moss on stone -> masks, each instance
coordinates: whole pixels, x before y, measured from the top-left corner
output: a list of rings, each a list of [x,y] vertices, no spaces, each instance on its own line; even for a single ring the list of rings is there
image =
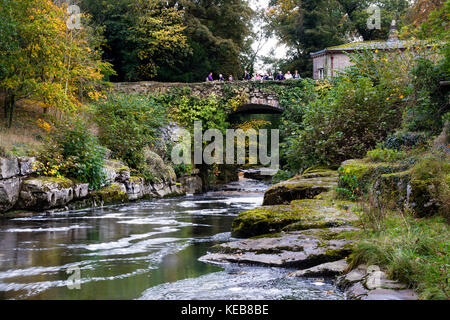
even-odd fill
[[[311,171],[307,174],[295,177],[289,180],[280,183],[273,186],[266,191],[264,199],[264,205],[274,205],[289,204],[292,200],[307,199],[312,199],[323,193],[329,192],[337,186],[338,175],[336,171],[326,170],[318,170],[316,171]]]
[[[71,180],[67,178],[63,177],[52,177],[43,176],[39,177],[31,178],[24,180],[24,183],[29,182],[33,184],[40,185],[45,192],[49,191],[56,188],[59,189],[66,189],[70,188],[74,186],[74,182]]]
[[[129,182],[132,183],[142,183],[144,180],[144,178],[136,176],[132,176],[129,178]]]
[[[112,184],[112,185],[91,193],[91,197],[94,201],[98,203],[102,203],[105,205],[121,203],[128,202],[128,197],[127,193],[122,190],[118,184]]]
[[[400,172],[408,169],[408,165],[401,164],[385,163],[375,163],[369,162],[362,160],[356,159],[358,160],[349,160],[343,163],[340,177],[339,182],[339,187],[347,187],[341,178],[342,174],[351,175],[355,176],[358,186],[359,192],[363,193],[367,193],[370,188],[375,180],[382,175],[386,174],[390,174]]]
[[[276,233],[282,231],[296,231],[319,228],[327,228],[340,226],[348,224],[357,217],[346,211],[340,210],[332,205],[328,205],[326,201],[306,199],[292,202],[290,205],[270,206],[262,207],[241,213],[233,223],[233,236],[245,238],[271,233]]]
[[[404,210],[407,201],[408,185],[411,178],[411,170],[408,170],[389,174],[384,174],[379,177],[373,185],[373,189],[371,192],[375,201],[379,207],[390,209],[397,209]]]

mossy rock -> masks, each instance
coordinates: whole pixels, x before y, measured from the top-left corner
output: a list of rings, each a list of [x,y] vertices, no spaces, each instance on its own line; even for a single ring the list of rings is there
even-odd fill
[[[283,231],[319,229],[334,227],[351,224],[357,220],[357,216],[350,212],[336,208],[336,206],[326,201],[306,199],[295,201],[288,205],[262,207],[241,213],[233,223],[233,236],[242,238],[246,238]]]
[[[342,166],[343,169],[339,181],[339,187],[345,188],[349,187],[341,180],[342,174],[351,175],[355,176],[357,182],[359,194],[367,193],[374,182],[378,178],[382,175],[387,174],[397,173],[408,169],[408,165],[403,164],[385,163],[378,163],[368,162],[364,160],[356,159],[358,160],[349,160],[343,163]]]
[[[115,204],[124,203],[128,202],[128,195],[124,189],[125,187],[122,188],[120,184],[115,183],[109,186],[93,192],[91,194],[91,199],[97,204],[110,205]]]
[[[385,174],[381,175],[375,182],[371,191],[374,201],[378,208],[389,209],[397,209],[404,210],[408,205],[408,188],[411,178],[411,170],[405,170],[407,171],[396,172],[398,173]]]
[[[163,159],[159,155],[147,148],[144,150],[146,165],[153,178],[152,182],[159,183],[164,182],[175,183],[177,178],[174,169],[170,166],[165,164]]]
[[[411,189],[409,200],[410,206],[413,210],[415,215],[420,218],[425,217],[429,217],[437,214],[440,210],[441,205],[439,200],[435,198],[434,186],[429,180],[415,179],[413,178],[410,183],[410,191]]]
[[[286,181],[280,183],[273,186],[266,191],[263,205],[267,206],[272,205],[277,205],[288,204],[294,200],[309,199],[313,199],[318,195],[329,191],[335,188],[337,184],[338,175],[336,171],[326,170],[314,170],[316,171],[311,171],[304,175],[298,176]]]
[[[64,177],[50,177],[42,176],[40,177],[28,178],[23,181],[23,184],[30,185],[31,188],[34,189],[36,188],[38,192],[39,191],[48,192],[57,189],[66,189],[71,188],[75,185],[74,181]]]

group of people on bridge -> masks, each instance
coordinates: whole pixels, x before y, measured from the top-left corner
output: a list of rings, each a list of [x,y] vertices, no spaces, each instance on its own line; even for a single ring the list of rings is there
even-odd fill
[[[270,72],[263,75],[258,73],[254,76],[253,76],[245,70],[242,80],[247,81],[273,81],[296,80],[300,80],[301,78],[297,69],[294,74],[289,71],[285,74],[281,71],[275,76]],[[219,79],[217,80],[214,79],[213,72],[211,72],[208,76],[206,80],[208,82],[218,81],[222,82],[226,81],[223,75],[219,73]],[[232,75],[227,78],[229,82],[235,81]]]

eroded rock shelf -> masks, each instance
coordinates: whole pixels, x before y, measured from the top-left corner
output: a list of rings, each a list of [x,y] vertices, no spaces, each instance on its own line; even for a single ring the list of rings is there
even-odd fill
[[[238,264],[274,267],[296,268],[300,271],[288,275],[298,277],[336,277],[336,285],[346,293],[347,299],[376,300],[409,300],[418,298],[416,294],[398,282],[388,280],[385,273],[362,266],[352,271],[347,261],[357,240],[360,226],[356,203],[348,201],[336,200],[333,193],[338,184],[339,172],[328,170],[313,170],[302,175],[273,186],[266,191],[263,207],[241,213],[233,224],[233,236],[241,239],[213,247],[209,253],[201,258],[202,261],[220,265],[234,263]],[[376,286],[372,284],[375,278],[380,279]]]

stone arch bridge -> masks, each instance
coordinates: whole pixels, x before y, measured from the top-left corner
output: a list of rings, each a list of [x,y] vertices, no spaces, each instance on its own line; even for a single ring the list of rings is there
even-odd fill
[[[121,91],[126,93],[130,93],[149,94],[147,93],[162,94],[167,93],[174,89],[180,89],[189,88],[192,95],[198,96],[204,98],[214,94],[219,97],[229,94],[229,89],[233,90],[234,95],[245,93],[248,99],[242,106],[235,111],[235,113],[281,113],[285,110],[280,104],[278,97],[274,93],[270,93],[270,90],[264,90],[257,82],[249,81],[236,81],[231,83],[227,82],[182,83],[143,82],[136,82],[114,83],[114,91]],[[286,82],[280,82],[272,81],[269,85],[280,86],[286,86]]]

